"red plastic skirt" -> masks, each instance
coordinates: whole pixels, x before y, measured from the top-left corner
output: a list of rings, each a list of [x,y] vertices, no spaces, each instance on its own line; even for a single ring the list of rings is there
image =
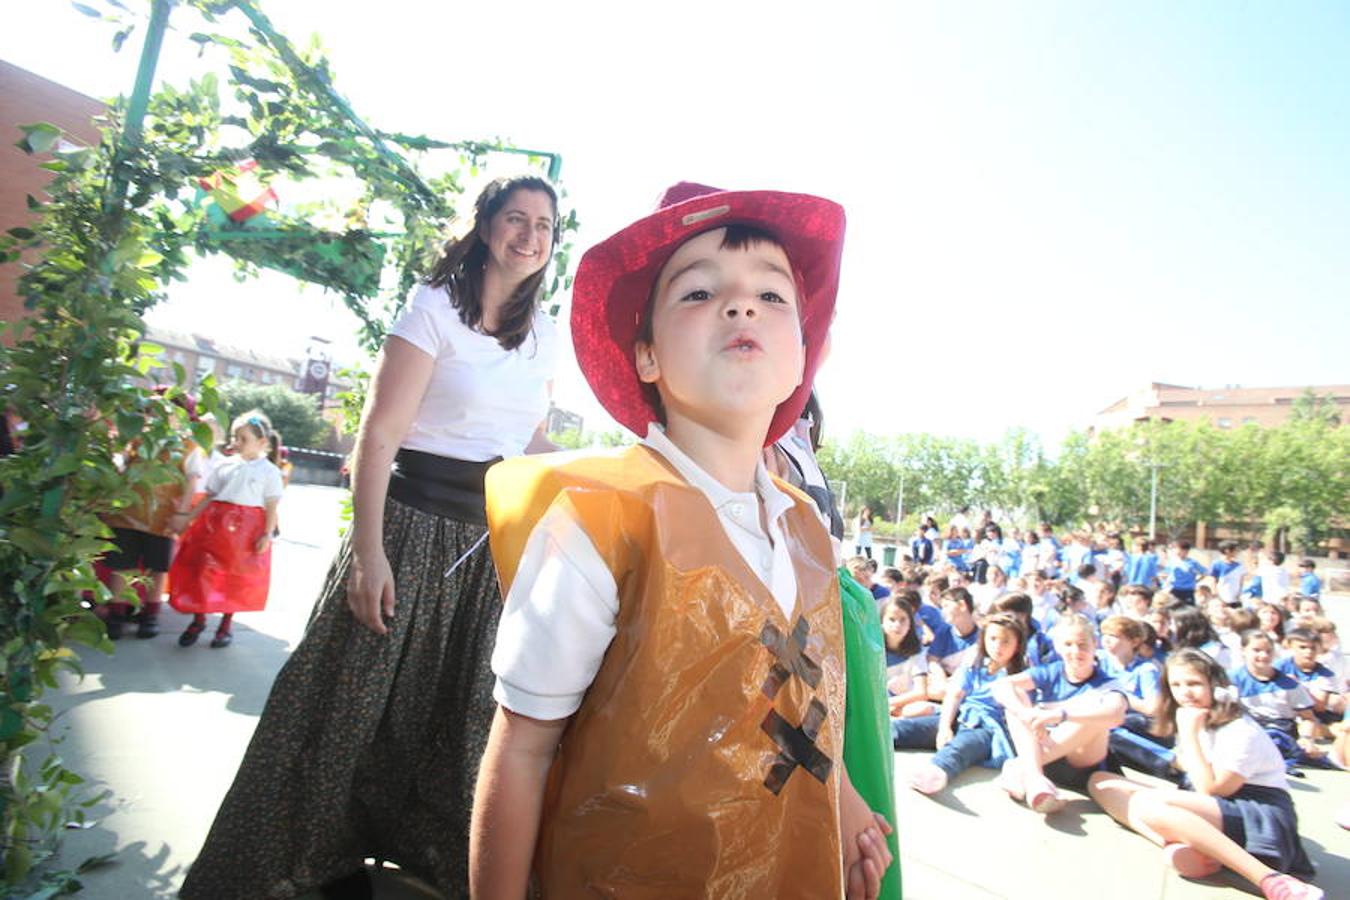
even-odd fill
[[[254,547],[265,530],[266,513],[262,508],[213,501],[191,523],[182,536],[170,569],[170,606],[182,613],[231,613],[263,610],[266,604],[270,580],[271,547],[262,553],[255,552]]]

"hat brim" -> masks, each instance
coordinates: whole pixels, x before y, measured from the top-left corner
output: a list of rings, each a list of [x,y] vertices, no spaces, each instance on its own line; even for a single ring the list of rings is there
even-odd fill
[[[571,328],[578,365],[602,406],[622,425],[640,436],[658,416],[643,390],[636,371],[634,353],[640,319],[658,273],[679,246],[699,233],[732,225],[755,225],[779,239],[801,283],[799,302],[805,351],[804,378],[792,395],[778,405],[765,437],[766,446],[781,437],[797,421],[807,401],[832,319],[837,292],[845,226],[844,208],[831,201],[810,195],[770,191],[712,192],[659,210],[589,249],[581,259],[573,287]]]

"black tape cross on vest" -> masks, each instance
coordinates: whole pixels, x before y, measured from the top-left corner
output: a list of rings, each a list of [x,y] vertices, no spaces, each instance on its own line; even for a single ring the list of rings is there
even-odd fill
[[[803,617],[799,617],[790,636],[783,635],[772,622],[766,622],[761,632],[761,641],[776,659],[768,674],[762,688],[764,694],[771,700],[775,699],[779,690],[791,675],[796,675],[813,689],[818,685],[821,675],[820,665],[806,654],[805,647],[810,628],[808,621]]]
[[[832,768],[832,762],[814,743],[827,714],[826,707],[817,699],[812,699],[800,728],[791,726],[776,710],[770,709],[761,724],[761,730],[771,738],[781,751],[776,758],[764,780],[764,786],[777,796],[799,765],[818,781],[824,784]]]

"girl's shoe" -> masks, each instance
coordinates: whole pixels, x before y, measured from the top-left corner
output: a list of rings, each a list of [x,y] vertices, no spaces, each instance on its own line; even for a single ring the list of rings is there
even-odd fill
[[[210,648],[217,649],[228,647],[232,642],[232,632],[228,630],[218,630],[210,644]]]
[[[1223,868],[1220,863],[1187,844],[1178,842],[1167,844],[1163,849],[1164,862],[1183,877],[1192,879],[1208,877],[1217,873]]]
[[[150,639],[156,637],[159,633],[159,625],[157,616],[141,614],[137,621],[136,637],[139,639]]]
[[[948,782],[947,774],[940,768],[930,763],[924,765],[917,769],[910,775],[909,782],[910,787],[923,794],[930,795],[937,793],[945,788]]]
[[[1268,900],[1321,900],[1325,896],[1323,891],[1315,886],[1301,881],[1290,875],[1276,872],[1272,872],[1261,880],[1259,886],[1264,897]]]
[[[205,629],[205,624],[194,621],[188,625],[187,629],[179,636],[178,643],[180,647],[189,647],[196,643],[200,635]]]

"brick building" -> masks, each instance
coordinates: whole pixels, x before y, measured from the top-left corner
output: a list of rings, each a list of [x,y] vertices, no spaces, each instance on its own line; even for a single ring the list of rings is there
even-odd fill
[[[1248,424],[1269,427],[1279,425],[1288,420],[1294,402],[1309,389],[1322,397],[1330,396],[1341,411],[1342,421],[1350,421],[1350,384],[1318,385],[1283,387],[1241,387],[1203,388],[1157,383],[1151,383],[1140,390],[1122,398],[1096,414],[1091,425],[1093,431],[1126,427],[1137,421],[1197,421],[1207,419],[1218,428],[1233,428]]]
[[[31,156],[14,146],[23,136],[18,126],[46,122],[61,127],[70,145],[93,146],[102,138],[93,120],[106,110],[102,103],[0,59],[0,231],[33,224],[34,217],[27,208],[26,195],[41,196],[53,174],[37,167],[39,163],[50,160],[51,156]],[[12,321],[25,315],[16,288],[22,269],[18,264],[0,265],[0,320]]]

